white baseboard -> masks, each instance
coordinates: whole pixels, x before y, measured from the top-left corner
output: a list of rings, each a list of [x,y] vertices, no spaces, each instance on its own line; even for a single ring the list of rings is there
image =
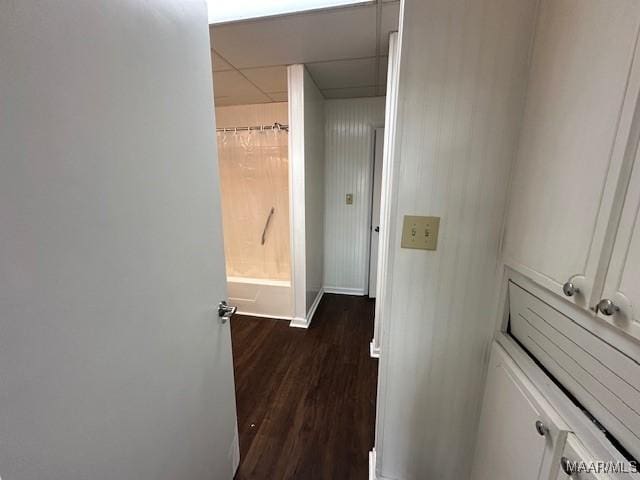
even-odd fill
[[[301,328],[305,329],[309,328],[309,323],[305,318],[299,317],[294,317],[291,321],[289,325],[290,327],[295,328]]]
[[[323,296],[325,292],[324,288],[321,288],[313,302],[307,314],[307,318],[296,317],[292,319],[289,326],[295,328],[303,328],[307,329],[310,325],[314,315]]]
[[[239,438],[239,434],[236,420],[234,431],[234,437],[230,449],[229,458],[230,456],[232,467],[232,476],[235,476],[239,467],[240,461]]]
[[[307,315],[308,321],[309,325],[310,324],[321,300],[324,294],[325,293],[324,288],[321,288],[313,302],[311,306]]]
[[[364,289],[358,288],[331,287],[326,286],[325,285],[324,290],[325,293],[336,294],[347,295],[360,296],[364,296],[366,292]]]
[[[293,320],[293,317],[289,316],[278,316],[265,314],[261,314],[241,311],[238,310],[235,314],[240,315],[255,317],[263,318],[276,319],[289,321]]]
[[[368,475],[369,480],[391,480],[386,477],[376,476],[376,452],[374,447],[369,453],[369,477]]]
[[[369,480],[378,480],[376,476],[375,468],[376,464],[376,455],[375,448],[369,452]]]
[[[380,348],[375,346],[375,341],[372,340],[370,343],[370,356],[373,358],[379,359],[380,357]]]

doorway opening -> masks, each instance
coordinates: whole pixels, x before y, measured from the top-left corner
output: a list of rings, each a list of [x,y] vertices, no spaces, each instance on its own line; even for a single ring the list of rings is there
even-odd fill
[[[223,106],[216,108],[218,158],[221,190],[223,229],[229,303],[238,307],[239,314],[290,319],[291,315],[291,278],[288,165],[288,138],[289,130],[287,101],[260,105],[245,105]]]
[[[238,307],[239,314],[230,321],[235,373],[240,461],[237,478],[305,478],[320,467],[327,478],[365,478],[375,438],[377,363],[370,351],[376,305],[381,199],[385,186],[383,162],[386,98],[391,35],[398,27],[400,2],[377,3],[219,24],[211,27],[213,71],[229,303]]]
[[[377,295],[377,284],[378,270],[379,236],[380,231],[382,182],[383,164],[384,128],[375,128],[374,137],[374,152],[372,164],[372,185],[373,183],[371,204],[370,239],[369,271],[368,292],[369,298],[375,299]]]

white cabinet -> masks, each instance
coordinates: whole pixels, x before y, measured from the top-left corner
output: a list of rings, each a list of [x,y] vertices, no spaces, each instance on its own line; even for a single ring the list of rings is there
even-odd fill
[[[640,3],[634,0],[542,0],[532,55],[526,105],[517,160],[514,167],[503,249],[505,263],[557,294],[563,295],[562,285],[573,277],[580,291],[568,299],[585,308],[592,307],[600,297],[613,239],[612,230],[620,210],[619,197],[626,186],[623,175],[628,175],[629,151],[635,148],[635,142],[629,142],[640,84],[636,48],[640,19]],[[637,267],[635,272],[627,272],[628,279],[638,278]],[[640,255],[636,232],[634,255]],[[640,282],[635,282],[635,297],[640,291]]]
[[[567,427],[550,405],[540,394],[504,350],[498,345],[494,343],[490,361],[471,480],[533,480],[554,478],[560,456],[567,434]]]
[[[596,459],[591,455],[579,441],[575,435],[569,433],[558,467],[558,475],[553,477],[556,480],[609,480],[610,476],[600,473],[593,473],[590,467],[596,463]]]
[[[636,158],[616,235],[615,242],[601,298],[611,300],[620,310],[607,318],[615,325],[640,340],[640,205],[640,159]]]

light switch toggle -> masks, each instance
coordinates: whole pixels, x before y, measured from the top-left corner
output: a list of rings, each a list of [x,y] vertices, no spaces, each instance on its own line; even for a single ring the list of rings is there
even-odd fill
[[[403,230],[401,245],[402,248],[430,250],[436,250],[439,230],[440,217],[412,216],[408,215],[404,217]]]

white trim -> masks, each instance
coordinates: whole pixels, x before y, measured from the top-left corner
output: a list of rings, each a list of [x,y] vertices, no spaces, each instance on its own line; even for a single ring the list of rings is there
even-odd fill
[[[405,0],[400,0],[399,29],[390,36],[390,61],[393,54],[393,68],[388,72],[385,127],[385,142],[383,156],[383,185],[381,193],[381,233],[379,247],[378,276],[377,283],[377,296],[374,321],[374,341],[378,344],[381,351],[385,349],[389,339],[385,335],[390,320],[384,322],[390,315],[390,308],[391,300],[388,296],[387,280],[392,281],[394,264],[393,257],[390,253],[390,246],[396,233],[396,228],[393,221],[398,213],[393,199],[397,199],[397,189],[399,162],[396,158],[400,154],[396,144],[398,125],[398,104],[404,23]],[[376,414],[374,447],[384,448],[384,418],[386,413],[388,368],[386,360],[387,356],[381,356],[378,368],[378,377],[376,397]],[[391,45],[396,46],[392,51]]]
[[[236,420],[234,430],[234,436],[230,448],[229,453],[229,457],[231,461],[232,471],[232,476],[235,476],[239,467],[240,463],[239,435],[237,423],[237,418]]]
[[[367,294],[364,288],[355,288],[335,287],[325,286],[323,290],[325,293],[345,295],[363,296]]]
[[[381,352],[380,348],[375,345],[375,341],[373,339],[370,343],[370,357],[373,358],[379,359],[380,357]]]
[[[309,309],[308,313],[306,314],[306,318],[296,317],[292,319],[289,326],[293,328],[302,328],[307,329],[310,325],[314,315],[321,300],[325,292],[324,288],[321,288]]]
[[[290,233],[292,300],[292,322],[304,322],[306,315],[306,295],[305,206],[305,191],[304,98],[304,65],[297,65],[288,66],[288,94],[289,122],[290,128],[289,137],[289,203]]]
[[[375,469],[376,465],[376,451],[374,447],[369,453],[369,472],[368,479],[371,480],[391,480],[386,477],[378,476],[377,477]]]
[[[375,471],[376,459],[376,455],[375,448],[369,452],[369,477],[368,475],[369,480],[377,480],[376,474]]]
[[[389,268],[389,247],[393,216],[391,212],[392,199],[395,195],[394,188],[397,176],[397,163],[395,159],[395,147],[397,132],[397,113],[400,59],[400,43],[398,31],[390,34],[389,43],[389,50],[385,115],[382,178],[380,206],[380,231],[378,241],[378,252],[376,290],[376,301],[374,317],[374,331],[372,351],[380,352],[382,348],[382,338],[384,330],[384,320],[388,314],[386,308],[388,291],[387,282]]]
[[[310,325],[310,321],[309,323],[305,318],[300,317],[296,317],[291,320],[291,321],[289,325],[291,328],[297,328],[308,329]]]
[[[322,298],[324,294],[324,288],[321,288],[309,309],[309,311],[307,314],[308,323],[310,324]]]
[[[291,280],[276,280],[264,279],[245,277],[229,276],[227,279],[227,283],[239,283],[255,285],[266,285],[270,286],[291,287]]]
[[[252,317],[265,318],[290,321],[294,318],[290,316],[278,316],[266,314],[262,314],[240,311],[239,309],[236,313],[237,315],[248,316]]]

